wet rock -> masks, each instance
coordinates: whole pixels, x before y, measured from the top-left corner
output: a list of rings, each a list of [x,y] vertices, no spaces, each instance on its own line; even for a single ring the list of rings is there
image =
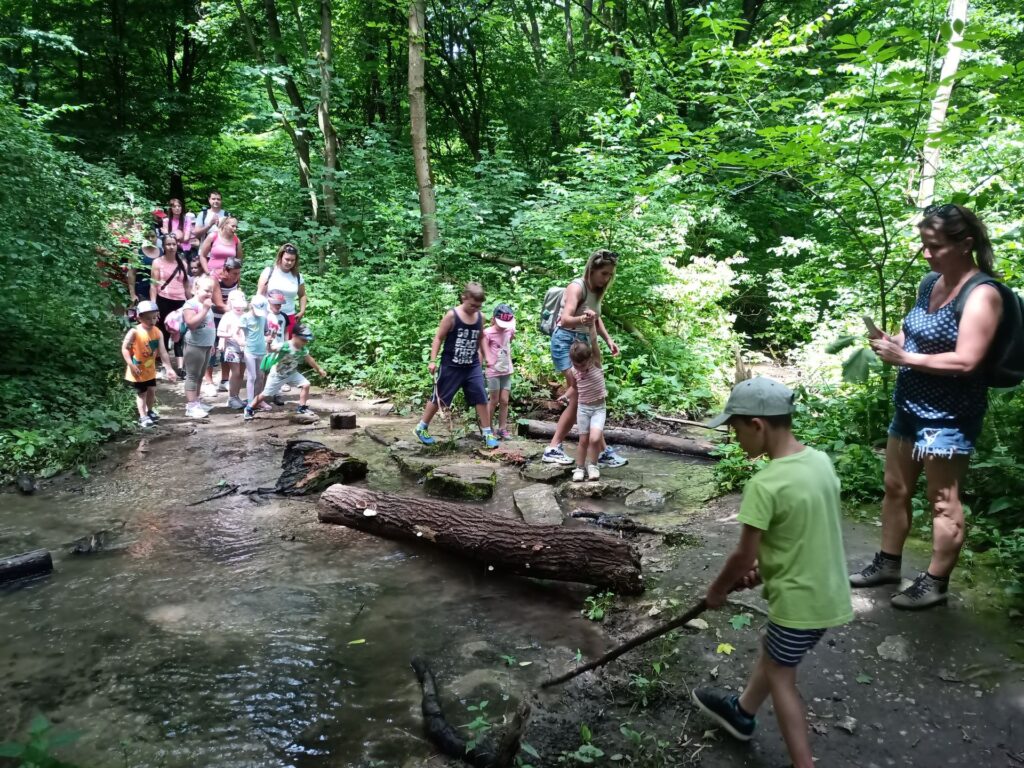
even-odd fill
[[[311,424],[315,423],[319,420],[319,416],[315,413],[310,412],[308,413],[297,413],[293,412],[288,415],[288,419],[291,423],[300,424]]]
[[[626,496],[640,487],[639,483],[615,479],[603,479],[595,481],[577,482],[570,482],[564,483],[558,487],[558,494],[563,498],[575,499],[586,498],[606,498]]]
[[[534,482],[545,483],[556,483],[569,477],[573,470],[573,466],[534,461],[525,466],[520,473],[523,478]]]
[[[427,493],[435,497],[463,500],[477,501],[491,498],[496,482],[496,475],[492,467],[484,464],[453,464],[436,467],[427,473],[424,484]]]
[[[117,547],[116,541],[124,525],[122,522],[121,527],[114,530],[108,529],[99,530],[76,540],[69,545],[69,554],[76,555],[85,555],[115,551],[124,547]]]
[[[539,525],[561,525],[563,521],[563,516],[554,492],[551,486],[542,483],[538,483],[513,492],[514,505],[527,523]]]
[[[395,443],[389,449],[389,455],[397,464],[399,468],[404,474],[416,478],[425,477],[428,473],[442,464],[442,460],[427,458],[415,449],[410,450],[410,444]]]
[[[15,482],[18,489],[22,494],[29,495],[35,493],[38,489],[38,485],[34,476],[27,473],[22,473],[17,476]]]
[[[900,635],[892,635],[885,637],[882,643],[877,646],[877,652],[879,657],[885,660],[892,661],[899,663],[907,663],[910,659],[910,652],[909,641],[904,637]]]
[[[276,492],[285,495],[301,495],[318,492],[336,483],[348,483],[365,478],[368,470],[367,463],[346,453],[336,452],[321,443],[308,440],[291,440],[286,443],[282,464],[282,472],[275,488]]]
[[[624,503],[627,508],[642,511],[653,511],[662,508],[665,504],[667,500],[667,496],[665,492],[660,490],[642,487],[628,494],[625,498]]]
[[[502,463],[521,466],[534,459],[538,458],[543,452],[544,448],[536,442],[524,440],[502,441],[497,449],[490,449],[482,448],[478,449],[478,453],[485,458],[502,462]]]

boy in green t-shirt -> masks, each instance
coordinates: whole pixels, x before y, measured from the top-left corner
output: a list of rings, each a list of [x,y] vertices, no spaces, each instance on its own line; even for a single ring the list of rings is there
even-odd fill
[[[813,767],[803,701],[796,686],[796,670],[804,655],[815,646],[828,628],[845,624],[853,618],[840,522],[839,481],[826,454],[801,444],[791,432],[794,393],[781,383],[763,376],[742,382],[733,389],[723,413],[707,424],[713,427],[726,423],[734,430],[740,446],[750,458],[766,454],[771,461],[746,483],[738,519],[743,524],[739,543],[709,588],[705,600],[708,608],[721,608],[731,590],[764,584],[764,595],[769,605],[769,620],[761,652],[742,695],[708,688],[693,689],[693,702],[734,737],[746,741],[752,737],[756,724],[755,715],[768,695],[772,696],[780,728],[795,768]]]

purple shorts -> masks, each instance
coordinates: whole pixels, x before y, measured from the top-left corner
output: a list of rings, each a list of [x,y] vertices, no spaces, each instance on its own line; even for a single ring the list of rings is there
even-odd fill
[[[477,365],[466,367],[442,366],[436,384],[436,391],[430,400],[437,402],[444,407],[449,407],[458,391],[462,390],[468,406],[487,404],[488,398],[484,383],[483,373],[481,367]]]

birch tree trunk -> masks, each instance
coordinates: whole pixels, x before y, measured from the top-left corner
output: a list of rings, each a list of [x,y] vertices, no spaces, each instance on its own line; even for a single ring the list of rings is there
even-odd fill
[[[951,27],[951,34],[946,55],[942,64],[938,89],[932,101],[923,150],[922,175],[918,195],[917,205],[921,210],[931,204],[934,198],[935,182],[941,161],[940,147],[933,142],[942,129],[946,116],[953,85],[952,79],[957,71],[962,50],[957,44],[962,40],[968,9],[968,0],[950,0],[948,20]]]
[[[427,129],[425,99],[425,0],[410,0],[408,18],[409,30],[408,82],[410,105],[411,136],[421,213],[423,248],[430,248],[438,238],[436,215],[436,202],[432,179],[427,141]]]

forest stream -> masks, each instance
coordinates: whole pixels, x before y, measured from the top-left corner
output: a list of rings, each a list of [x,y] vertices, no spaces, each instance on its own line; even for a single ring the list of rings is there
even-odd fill
[[[589,587],[507,577],[425,547],[408,546],[317,521],[314,499],[230,495],[194,506],[224,481],[246,487],[273,485],[287,438],[313,439],[368,461],[370,489],[422,496],[422,487],[399,473],[386,448],[363,430],[394,436],[409,434],[412,420],[385,414],[389,407],[319,394],[310,401],[321,414],[343,408],[358,410],[360,429],[350,432],[291,422],[279,411],[245,424],[237,413],[218,407],[206,423],[189,423],[170,412],[156,432],[115,442],[87,480],[75,475],[52,479],[35,496],[4,496],[0,546],[6,554],[45,546],[55,554],[53,575],[1,591],[0,741],[22,738],[37,713],[79,736],[63,755],[87,766],[445,766],[421,733],[420,690],[408,661],[420,654],[434,665],[448,718],[461,727],[475,718],[465,707],[483,702],[494,726],[525,697],[535,709],[524,739],[542,756],[533,765],[572,765],[584,723],[607,761],[614,754],[634,765],[773,766],[786,755],[773,717],[762,717],[762,734],[749,746],[727,742],[690,710],[689,686],[711,678],[737,687],[754,656],[764,603],[751,592],[673,641],[652,644],[599,671],[537,695],[538,682],[602,651],[695,601],[736,535],[736,497],[711,499],[708,462],[626,448],[629,466],[607,472],[669,493],[661,512],[628,512],[642,524],[683,534],[679,546],[649,535],[636,539],[650,589],[638,598],[616,598],[602,624],[580,615]],[[895,614],[879,592],[855,594],[856,623],[833,632],[810,658],[805,691],[821,766],[1016,765],[1024,762],[1022,647],[999,616],[978,613],[985,591],[976,587],[970,599],[919,617]],[[513,515],[511,491],[529,484],[513,466],[499,465],[496,495],[483,506],[496,515]],[[851,562],[872,551],[877,528],[850,524],[846,551]],[[104,530],[106,551],[86,555],[69,554],[74,540]],[[621,504],[591,499],[563,504],[621,513]]]

